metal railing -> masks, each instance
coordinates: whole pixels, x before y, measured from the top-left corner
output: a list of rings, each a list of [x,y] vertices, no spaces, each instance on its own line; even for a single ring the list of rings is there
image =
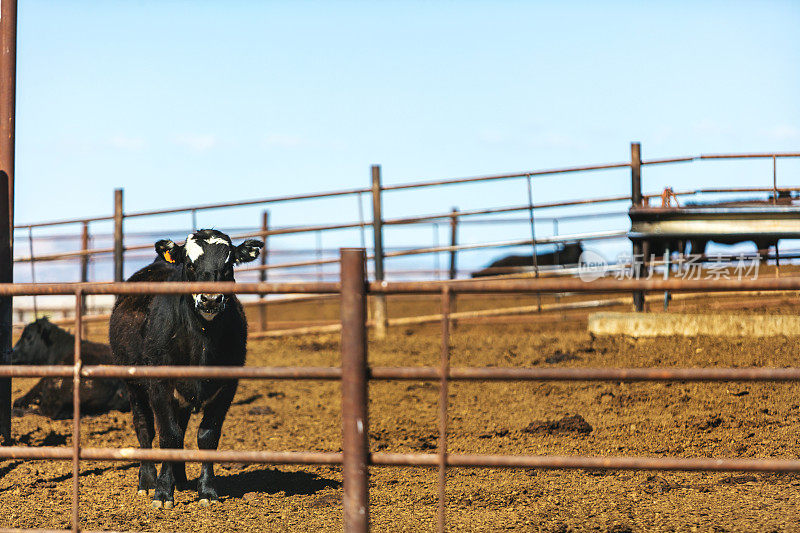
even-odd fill
[[[379,242],[383,225],[402,225],[451,221],[456,224],[465,217],[503,213],[523,212],[538,209],[630,201],[630,195],[564,201],[474,210],[395,218],[383,220],[381,214],[382,195],[386,192],[513,179],[530,179],[534,177],[611,169],[630,168],[636,164],[632,161],[616,163],[537,170],[471,177],[424,181],[384,186],[381,182],[380,166],[373,166],[373,182],[371,188],[359,188],[218,203],[125,213],[123,209],[122,189],[116,189],[114,196],[114,214],[110,215],[20,224],[15,225],[15,229],[31,231],[36,228],[76,224],[82,225],[83,242],[82,249],[38,256],[19,257],[16,261],[48,261],[78,257],[82,258],[103,254],[114,254],[116,281],[122,281],[120,266],[123,262],[123,253],[127,251],[151,249],[151,244],[124,246],[124,219],[187,213],[192,215],[193,227],[196,227],[197,212],[227,208],[268,205],[307,200],[326,199],[354,195],[358,200],[359,221],[334,224],[323,224],[270,229],[263,219],[261,230],[242,233],[233,238],[262,237],[351,229],[372,228],[375,242]],[[800,157],[800,152],[779,153],[705,154],[694,156],[644,160],[638,162],[642,166],[725,159],[773,159],[773,187],[707,188],[675,192],[677,196],[711,193],[769,192],[777,193],[777,159]],[[89,223],[114,220],[113,247],[91,249],[87,246],[90,240]],[[369,222],[364,219],[362,205],[363,196],[372,193],[374,218]],[[314,265],[314,260],[283,264],[269,265],[269,269]],[[380,261],[385,257],[382,244],[373,248]],[[660,193],[642,195],[648,199],[660,196]],[[576,218],[574,215],[561,218]],[[362,232],[362,246],[365,238]],[[794,188],[780,190],[800,190]],[[557,222],[560,217],[552,217]]]
[[[635,291],[767,291],[800,289],[800,278],[781,278],[733,280],[599,280],[587,283],[574,279],[544,279],[432,282],[368,282],[365,277],[366,255],[364,249],[343,249],[341,255],[341,283],[156,283],[0,284],[0,295],[75,295],[75,357],[73,366],[0,366],[0,377],[73,377],[73,447],[0,447],[1,458],[71,460],[73,465],[72,531],[80,531],[80,461],[215,461],[284,464],[342,464],[344,480],[343,512],[346,532],[366,532],[369,526],[368,481],[370,466],[437,466],[439,482],[437,520],[439,531],[445,531],[446,469],[454,467],[489,467],[567,469],[728,471],[800,472],[800,460],[702,459],[659,457],[609,457],[469,454],[449,454],[447,448],[448,383],[453,380],[510,381],[800,381],[800,368],[456,368],[449,366],[451,293],[545,293],[562,292],[599,293],[629,293]],[[233,293],[290,293],[339,294],[341,302],[341,367],[236,367],[84,366],[81,361],[81,305],[85,294],[187,294],[202,292]],[[342,380],[342,452],[309,452],[104,448],[82,447],[80,440],[80,380],[114,377],[123,378],[303,379],[316,380]],[[367,365],[366,303],[368,294],[440,294],[442,307],[440,365],[432,367],[371,367]],[[371,453],[368,446],[368,380],[438,380],[440,387],[438,411],[439,445],[436,454]]]
[[[698,156],[641,160],[638,144],[634,142],[630,162],[570,167],[472,177],[425,181],[382,186],[380,165],[372,166],[372,188],[351,189],[125,213],[121,188],[114,191],[114,215],[17,225],[18,230],[27,230],[29,255],[19,257],[14,261],[29,264],[31,281],[36,282],[36,262],[70,260],[78,261],[81,282],[89,282],[90,265],[99,264],[93,258],[104,255],[111,260],[114,280],[122,282],[124,261],[134,259],[130,252],[152,253],[151,243],[125,245],[124,223],[125,219],[191,213],[193,229],[197,227],[196,215],[200,211],[346,197],[356,197],[359,220],[334,224],[318,224],[271,228],[267,210],[261,214],[261,228],[232,234],[232,238],[262,237],[266,244],[259,264],[237,270],[264,282],[278,270],[281,277],[290,276],[294,279],[313,278],[319,281],[332,276],[323,267],[336,264],[338,259],[322,251],[323,232],[359,229],[362,248],[367,246],[366,228],[372,231],[372,252],[368,257],[373,278],[382,282],[388,275],[426,277],[430,275],[431,268],[386,269],[385,260],[426,254],[433,257],[433,268],[436,279],[457,277],[460,253],[478,250],[530,247],[532,259],[537,256],[537,246],[603,239],[625,239],[626,231],[559,233],[559,222],[622,216],[622,212],[582,213],[556,215],[545,219],[553,224],[552,236],[537,238],[534,221],[544,222],[537,212],[547,209],[625,202],[631,202],[634,194],[562,201],[533,203],[531,177],[630,168],[636,184],[643,166],[727,159],[772,159],[772,187],[703,188],[674,192],[674,196],[755,192],[770,192],[777,202],[777,159],[800,157],[800,153],[728,154],[704,154]],[[383,195],[387,192],[464,184],[471,184],[523,178],[528,183],[528,204],[447,212],[384,219],[382,213]],[[486,217],[526,212],[529,216],[516,222],[530,224],[530,236],[523,239],[460,243],[460,226],[487,222],[508,224],[511,220]],[[82,225],[80,250],[34,255],[32,229],[78,223]],[[398,227],[430,223],[434,230],[433,246],[402,248],[385,246],[384,226]],[[271,240],[278,236],[316,234],[316,249],[310,252],[313,257],[270,262],[268,258],[281,254],[279,249],[270,252]],[[111,246],[91,248],[90,223],[114,220]],[[379,296],[374,299],[373,309],[379,337],[385,335],[388,317],[385,298]],[[267,300],[261,297],[258,324],[260,332],[268,329]],[[372,220],[365,220],[363,196],[370,193],[372,201]],[[439,229],[444,223],[450,226],[449,244],[440,243]],[[34,296],[32,310],[20,311],[20,322],[31,312],[38,317],[39,307]],[[646,204],[662,193],[649,193],[636,197]],[[538,275],[540,271],[537,259],[533,259],[531,268]],[[779,191],[800,191],[797,187],[781,187]],[[442,264],[441,254],[449,255],[449,264]]]

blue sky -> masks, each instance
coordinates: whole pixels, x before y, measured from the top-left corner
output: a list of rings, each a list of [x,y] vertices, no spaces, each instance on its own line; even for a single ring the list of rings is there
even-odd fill
[[[380,163],[388,183],[627,160],[631,141],[642,141],[644,158],[716,152],[800,150],[800,5],[796,2],[316,2],[19,0],[16,219],[17,223],[109,213],[113,187],[125,187],[126,210],[139,210],[368,185],[370,163]],[[387,195],[386,216],[525,203],[524,181]],[[771,184],[771,163],[742,163],[698,163],[646,170],[645,188]],[[536,179],[533,190],[537,201],[629,193],[629,173],[618,171]],[[276,226],[358,219],[353,199],[347,201],[289,204],[271,210]],[[203,213],[200,224],[219,227],[256,225],[260,209]],[[474,228],[463,240],[525,238],[525,225],[506,230]],[[430,243],[431,229],[394,230],[390,244]],[[186,216],[131,223],[131,229],[177,228],[189,224]],[[779,182],[797,185],[799,162],[780,163]],[[621,227],[619,221],[568,226],[563,232]],[[355,244],[354,234],[326,237],[326,245]],[[549,223],[536,231],[547,235]],[[287,246],[308,242],[285,240]]]

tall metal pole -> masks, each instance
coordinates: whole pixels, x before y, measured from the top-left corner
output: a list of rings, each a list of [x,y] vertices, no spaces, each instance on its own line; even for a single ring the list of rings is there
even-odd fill
[[[637,208],[642,206],[641,178],[641,154],[640,143],[633,142],[631,145],[631,196],[632,208]],[[643,244],[640,240],[632,241],[632,266],[634,278],[642,278],[644,257]],[[638,312],[644,311],[644,291],[634,291],[633,296],[634,309]]]
[[[776,161],[776,157],[773,153],[772,159],[773,165],[773,204],[777,204],[778,199],[777,186],[777,176]]]
[[[268,254],[269,248],[268,243],[267,232],[269,228],[269,211],[265,210],[262,214],[262,238],[264,243],[264,247],[260,258],[262,267],[266,267],[268,263]],[[267,315],[267,304],[266,295],[260,295],[261,303],[259,306],[260,318],[259,331],[266,331],[268,326]],[[267,270],[263,268],[259,273],[260,282],[266,282],[268,277]]]
[[[368,444],[368,395],[367,364],[365,251],[361,249],[341,249],[341,342],[342,374],[341,390],[342,396],[342,426],[344,531],[350,533],[366,533],[369,528],[368,479],[369,475],[368,466],[369,451]]]
[[[450,244],[452,248],[450,252],[449,275],[449,280],[455,280],[457,273],[457,251],[455,248],[458,244],[458,207],[453,207],[451,211],[450,225],[451,227],[451,235]]]
[[[382,202],[381,169],[380,165],[372,165],[371,169],[372,187],[373,219],[374,258],[375,274],[375,280],[379,282],[384,281],[384,256],[382,228]],[[388,325],[387,318],[386,299],[385,295],[375,295],[373,298],[373,313],[374,329],[376,338],[381,339],[386,337]]]
[[[72,437],[73,445],[73,484],[72,507],[72,531],[76,533],[80,531],[79,509],[80,489],[79,469],[80,465],[81,434],[80,415],[80,391],[82,362],[81,357],[82,327],[83,293],[81,289],[77,289],[75,293],[75,320],[74,343],[73,390],[73,433]]]
[[[535,278],[539,278],[538,257],[537,247],[536,243],[535,222],[531,176],[529,173],[527,176],[527,192],[528,196],[529,218],[532,249],[532,263]],[[537,305],[540,313],[542,309],[542,298],[541,293],[537,293]]]
[[[81,244],[81,248],[84,253],[81,257],[80,262],[80,269],[81,267],[80,278],[80,282],[88,282],[89,278],[89,265],[90,257],[87,252],[89,248],[89,221],[84,221],[82,225]],[[87,309],[87,303],[86,298],[81,298],[81,313],[86,315]],[[81,334],[85,335],[86,331],[82,329]]]
[[[13,283],[13,236],[14,214],[15,112],[16,75],[16,46],[17,0],[2,0],[0,7],[0,283]],[[0,301],[0,357],[5,365],[9,363],[12,344],[12,297],[2,297]],[[11,445],[11,378],[2,378],[0,382],[0,435],[3,445]]]
[[[446,532],[446,472],[447,448],[448,388],[448,380],[450,352],[450,330],[451,294],[450,287],[444,286],[442,290],[441,299],[442,318],[441,327],[440,376],[438,426],[439,433],[438,452],[439,459],[438,480],[438,498],[437,531],[441,533]]]
[[[88,253],[89,243],[89,223],[85,220],[82,225],[81,244],[81,249],[85,254],[81,256],[80,265],[80,282],[88,282],[88,275],[89,257]]]
[[[124,218],[123,209],[123,189],[119,188],[114,190],[114,281],[119,282],[124,281],[124,254],[123,231],[123,222]]]
[[[451,230],[450,241],[451,248],[449,260],[449,279],[452,280],[456,279],[457,273],[457,251],[456,247],[458,244],[458,207],[453,207],[451,212],[450,225]],[[448,305],[450,310],[455,310],[457,305],[456,298],[456,294],[453,292],[448,292],[448,296],[449,300]],[[454,329],[456,325],[454,321],[453,325]]]

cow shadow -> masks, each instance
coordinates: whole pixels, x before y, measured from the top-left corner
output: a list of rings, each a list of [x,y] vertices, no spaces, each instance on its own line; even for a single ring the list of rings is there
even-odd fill
[[[220,495],[235,498],[241,498],[245,494],[251,492],[275,494],[283,491],[286,496],[301,495],[312,495],[322,490],[330,488],[337,489],[343,484],[339,481],[325,478],[313,473],[298,471],[285,472],[272,468],[263,468],[227,475],[217,475],[217,488]]]
[[[11,461],[6,465],[0,466],[0,480],[7,474],[13,470],[18,466],[24,462],[22,461]]]

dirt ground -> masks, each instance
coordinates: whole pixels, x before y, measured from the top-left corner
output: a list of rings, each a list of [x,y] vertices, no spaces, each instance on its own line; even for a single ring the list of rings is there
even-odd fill
[[[695,457],[797,458],[800,421],[800,390],[793,384],[611,383],[451,383],[448,442],[451,452],[513,454],[567,454]],[[800,475],[647,472],[614,472],[454,469],[447,475],[447,520],[451,531],[488,531],[508,529],[523,531],[800,531]],[[152,510],[148,498],[136,496],[137,464],[85,462],[81,467],[81,519],[83,528],[144,531],[333,531],[341,529],[341,475],[339,467],[244,465],[217,465],[222,500],[210,508],[199,508],[194,491],[177,491],[174,510]],[[452,335],[453,366],[677,367],[796,366],[800,338],[783,336],[757,339],[669,337],[641,340],[622,337],[593,339],[586,331],[586,311],[458,324]],[[337,382],[243,381],[225,424],[220,449],[340,451],[340,394]],[[69,528],[72,465],[65,462],[0,461],[0,528]],[[421,382],[373,382],[370,386],[370,439],[373,452],[435,452],[437,385]],[[436,507],[436,471],[429,468],[371,468],[370,506],[374,531],[434,531]],[[339,365],[338,334],[250,341],[248,365]],[[370,340],[370,363],[378,365],[436,365],[439,357],[439,325],[393,328],[385,341]],[[673,311],[797,313],[800,306],[796,293],[747,302],[723,296],[674,302]],[[90,446],[136,446],[129,413],[114,413],[82,419],[83,444]],[[53,421],[32,413],[13,419],[14,437],[23,445],[71,445],[71,420]],[[336,301],[275,306],[270,309],[271,317],[289,320],[337,318]],[[531,304],[535,296],[461,298],[458,309]],[[439,302],[420,298],[390,300],[391,314],[436,313]],[[15,398],[31,386],[33,379],[14,380]],[[196,417],[187,433],[187,447],[195,448]],[[187,466],[190,479],[197,477],[199,466]],[[98,326],[91,335],[102,341],[103,329]]]

